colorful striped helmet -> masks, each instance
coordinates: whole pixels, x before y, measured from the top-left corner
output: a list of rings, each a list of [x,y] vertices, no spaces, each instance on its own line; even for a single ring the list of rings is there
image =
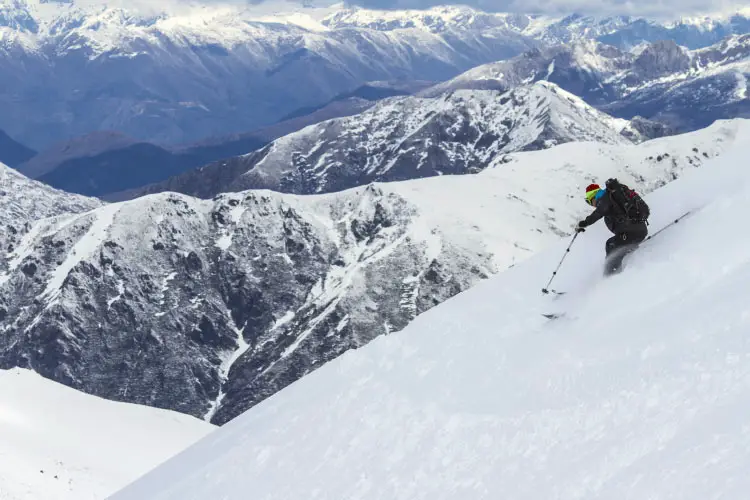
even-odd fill
[[[585,193],[586,202],[591,205],[593,201],[597,196],[601,190],[600,186],[597,184],[590,184],[586,189],[586,195]]]

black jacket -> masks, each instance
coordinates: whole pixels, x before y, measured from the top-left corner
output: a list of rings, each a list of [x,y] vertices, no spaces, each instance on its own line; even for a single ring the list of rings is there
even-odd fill
[[[603,217],[608,230],[616,234],[632,231],[640,231],[647,230],[646,223],[641,221],[634,221],[627,218],[619,207],[614,204],[609,195],[605,194],[606,195],[597,200],[597,205],[595,211],[580,223],[580,227],[587,227],[595,223]]]

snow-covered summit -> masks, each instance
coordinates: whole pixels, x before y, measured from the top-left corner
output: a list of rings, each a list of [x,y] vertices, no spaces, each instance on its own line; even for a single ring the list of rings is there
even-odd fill
[[[478,66],[448,81],[439,84],[420,93],[420,95],[433,96],[463,88],[491,88],[508,89],[539,80],[554,82],[564,88],[578,84],[576,95],[583,98],[588,98],[588,86],[601,88],[601,83],[626,71],[635,58],[634,54],[623,52],[614,47],[591,40],[583,40],[564,45],[559,45],[548,48],[532,50],[508,61],[500,61]]]
[[[98,200],[68,193],[54,189],[42,183],[29,179],[8,166],[0,163],[0,204],[4,224],[22,225],[27,222],[63,214],[84,212],[101,206],[102,202]]]
[[[603,280],[601,271],[606,230],[601,223],[578,238],[554,285],[569,293],[558,300],[539,293],[565,250],[568,240],[420,316],[404,331],[379,338],[364,348],[350,352],[282,391],[114,496],[112,500],[242,498],[251,490],[257,499],[354,498],[364,500],[538,498],[579,499],[681,498],[743,498],[750,489],[750,429],[747,422],[750,382],[747,297],[749,234],[736,228],[738,214],[750,211],[750,173],[746,167],[749,142],[743,142],[730,154],[646,197],[652,208],[652,233],[692,208],[693,214],[641,246],[622,274]],[[549,322],[543,313],[562,313],[563,317]]]

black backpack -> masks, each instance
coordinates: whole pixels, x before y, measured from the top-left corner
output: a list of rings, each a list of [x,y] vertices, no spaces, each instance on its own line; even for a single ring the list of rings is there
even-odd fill
[[[608,179],[605,185],[614,207],[620,211],[623,216],[632,221],[642,222],[646,222],[650,214],[650,209],[644,200],[633,190],[622,184],[616,179]]]

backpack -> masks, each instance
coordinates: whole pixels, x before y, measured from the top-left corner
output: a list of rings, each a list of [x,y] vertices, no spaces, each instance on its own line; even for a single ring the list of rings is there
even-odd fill
[[[613,178],[608,180],[605,185],[614,206],[628,219],[632,221],[642,222],[646,222],[650,214],[650,209],[644,200],[632,189]]]

